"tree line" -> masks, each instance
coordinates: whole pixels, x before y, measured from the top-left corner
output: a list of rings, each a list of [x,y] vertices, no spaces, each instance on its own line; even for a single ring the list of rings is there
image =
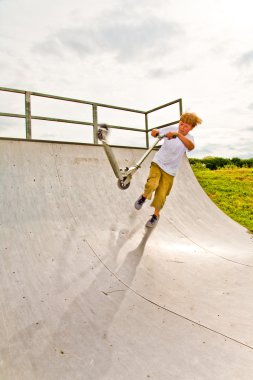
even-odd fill
[[[189,161],[191,165],[196,165],[200,167],[207,168],[211,170],[216,170],[220,168],[229,167],[235,167],[244,168],[242,167],[252,168],[253,166],[253,158],[245,159],[241,159],[237,157],[232,158],[214,157],[206,157],[202,159],[194,158],[189,158]]]

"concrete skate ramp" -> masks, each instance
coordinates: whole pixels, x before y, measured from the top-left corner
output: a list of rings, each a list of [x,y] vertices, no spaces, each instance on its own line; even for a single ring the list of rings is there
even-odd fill
[[[0,303],[0,380],[7,380],[101,380],[140,380],[145,379],[186,380],[250,380],[253,375],[253,244],[251,235],[243,228],[223,214],[207,197],[196,180],[186,159],[182,164],[157,227],[152,230],[144,228],[152,209],[146,203],[141,211],[136,211],[132,205],[141,192],[148,172],[151,157],[134,176],[130,188],[124,191],[117,187],[115,178],[102,147],[83,145],[1,140],[0,183]],[[139,149],[114,148],[121,167],[135,162],[144,152]]]

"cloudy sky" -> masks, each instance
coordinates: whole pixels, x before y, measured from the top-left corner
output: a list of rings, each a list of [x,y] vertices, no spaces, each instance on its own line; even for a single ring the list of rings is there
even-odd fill
[[[0,0],[0,86],[63,96],[143,110],[148,110],[178,98],[183,98],[183,110],[195,112],[203,119],[203,124],[194,130],[196,148],[190,155],[194,157],[215,156],[248,158],[253,156],[253,6],[251,0],[93,0]],[[72,104],[62,106],[59,102],[35,97],[32,101],[32,111],[34,115],[58,117],[89,121],[91,114],[89,107]],[[43,138],[71,138],[71,134],[78,136],[83,133],[83,127],[45,123],[33,121],[33,136]],[[113,115],[101,110],[99,121],[142,128],[144,122],[141,117],[117,112]],[[14,95],[0,92],[0,112],[24,113],[24,100],[22,95]],[[23,137],[25,122],[21,119],[9,119],[1,117],[0,122],[0,136],[17,135]],[[177,119],[178,107],[158,113],[150,118],[150,127]],[[134,144],[144,138],[142,133],[132,133],[130,137],[121,131],[116,137],[122,141]],[[86,135],[92,139],[91,129]]]

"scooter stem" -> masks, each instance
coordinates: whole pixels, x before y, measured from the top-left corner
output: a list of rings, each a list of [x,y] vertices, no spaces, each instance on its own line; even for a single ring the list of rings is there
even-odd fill
[[[155,142],[147,151],[136,164],[135,166],[139,168],[140,166],[148,156],[155,147],[159,142],[163,137],[164,139],[164,135],[160,135]]]
[[[122,171],[120,169],[117,161],[114,155],[113,151],[110,146],[110,144],[109,146],[104,138],[102,141],[104,149],[106,153],[108,159],[110,163],[114,173],[116,177],[117,178],[122,181],[123,179]]]

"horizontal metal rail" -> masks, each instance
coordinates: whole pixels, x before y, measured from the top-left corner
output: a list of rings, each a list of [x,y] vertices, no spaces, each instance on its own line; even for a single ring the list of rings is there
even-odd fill
[[[57,122],[67,123],[84,125],[93,126],[93,123],[91,122],[86,122],[74,120],[64,119],[55,118],[39,116],[31,116],[31,119],[34,120],[50,121]],[[141,132],[146,132],[146,130],[145,129],[133,128],[125,126],[119,126],[107,124],[108,128],[114,129],[127,130]],[[21,114],[3,113],[0,112],[0,116],[3,116],[17,118],[21,118],[25,119],[27,117],[26,116]]]
[[[107,127],[113,129],[127,130],[141,132],[145,132],[146,134],[146,130],[144,129],[135,128],[120,126],[118,126],[107,124]]]
[[[71,102],[84,104],[89,105],[95,105],[98,107],[108,108],[125,111],[143,114],[147,113],[145,111],[137,110],[134,109],[117,106],[110,105],[106,104],[89,101],[86,101],[78,99],[65,97],[41,93],[29,91],[30,95],[36,96],[39,97],[43,97],[58,100],[67,101]],[[0,86],[0,91],[1,91],[24,94],[25,95],[27,91],[12,89],[1,87]]]
[[[21,114],[5,113],[0,112],[0,116],[6,117],[21,118],[26,118],[26,116]]]
[[[154,112],[166,107],[170,106],[174,104],[182,102],[181,101],[181,99],[177,99],[177,100],[167,103],[158,107],[152,109],[148,111],[145,112],[148,114]]]

